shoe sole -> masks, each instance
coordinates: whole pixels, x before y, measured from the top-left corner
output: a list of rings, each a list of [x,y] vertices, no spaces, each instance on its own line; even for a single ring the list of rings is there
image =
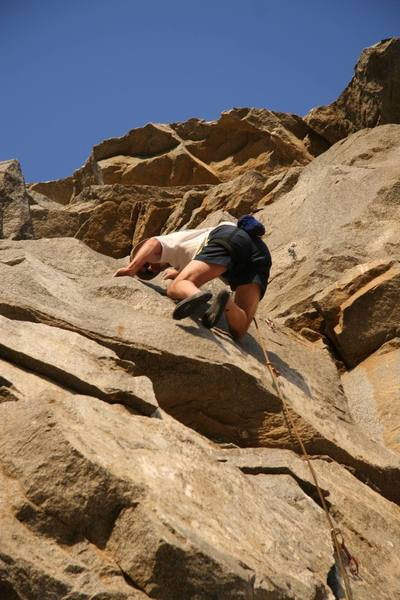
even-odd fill
[[[225,308],[230,296],[229,292],[225,290],[220,292],[219,292],[212,304],[203,317],[202,320],[203,325],[207,328],[210,329],[216,325],[221,318]]]
[[[173,312],[173,319],[179,320],[191,315],[198,308],[202,305],[208,302],[212,297],[212,292],[200,292],[192,296],[181,301],[177,304]]]

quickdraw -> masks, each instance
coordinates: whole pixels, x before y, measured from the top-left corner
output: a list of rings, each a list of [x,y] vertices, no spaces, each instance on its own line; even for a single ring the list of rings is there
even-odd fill
[[[334,535],[335,535],[343,557],[345,565],[349,570],[352,576],[356,578],[360,578],[359,571],[359,564],[357,560],[350,552],[345,544],[343,534],[339,528],[336,528],[331,532],[332,540]]]

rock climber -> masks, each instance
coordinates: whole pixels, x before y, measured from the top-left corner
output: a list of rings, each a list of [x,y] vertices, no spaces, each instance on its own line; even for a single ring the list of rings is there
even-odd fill
[[[212,299],[211,304],[202,317],[202,324],[208,328],[214,327],[224,313],[232,336],[239,339],[245,335],[256,312],[259,303],[266,291],[271,265],[271,255],[266,245],[260,237],[266,232],[263,224],[251,215],[245,215],[236,223],[224,222],[214,227],[203,229],[191,229],[153,237],[143,241],[133,249],[129,265],[117,270],[114,277],[135,276],[148,281],[164,270],[163,278],[172,280],[167,289],[167,296],[178,301],[173,312],[173,319],[180,319],[189,316],[200,307],[206,307],[208,301]],[[212,300],[213,293],[199,289],[205,284],[219,276],[236,293],[233,300],[227,290],[220,291]]]

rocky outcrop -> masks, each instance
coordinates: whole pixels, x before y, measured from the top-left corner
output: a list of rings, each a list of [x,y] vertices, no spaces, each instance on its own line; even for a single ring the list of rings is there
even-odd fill
[[[0,239],[28,239],[32,237],[32,226],[28,196],[26,192],[24,179],[18,160],[0,161]]]
[[[62,205],[68,204],[72,197],[73,196],[74,184],[73,176],[62,179],[42,182],[38,182],[29,184],[28,189],[46,196],[49,200]]]
[[[83,219],[83,215],[77,211],[66,206],[61,205],[39,192],[29,189],[28,194],[33,233],[33,238],[74,237],[79,229]]]
[[[123,137],[106,140],[95,146],[85,166],[77,171],[69,178],[57,181],[31,184],[29,188],[48,196],[51,200],[66,204],[87,185],[106,184],[169,186],[189,186],[221,183],[242,175],[248,171],[255,170],[266,176],[291,166],[308,164],[312,158],[328,148],[329,144],[298,116],[272,112],[265,109],[254,109],[245,108],[232,110],[222,113],[220,120],[207,122],[196,119],[170,125],[152,124],[131,131]]]
[[[208,122],[196,119],[169,125],[150,125],[131,131],[125,136],[104,141],[93,149],[93,154],[101,169],[105,183],[168,185],[179,185],[214,184],[237,177],[250,170],[257,170],[266,176],[277,169],[297,164],[306,164],[316,155],[327,149],[329,145],[299,117],[260,109],[233,109],[222,114],[220,120]]]
[[[28,186],[30,191],[41,193],[53,202],[63,205],[66,205],[86,187],[93,185],[102,185],[104,181],[101,170],[92,152],[85,164],[79,169],[74,172],[73,175],[64,179],[43,182],[33,183]]]
[[[347,366],[353,367],[366,357],[370,355],[388,340],[400,335],[400,317],[398,305],[398,297],[400,289],[400,263],[393,261],[375,261],[375,263],[354,267],[346,272],[345,276],[333,285],[316,296],[313,303],[323,318],[325,331],[335,346],[337,351]]]
[[[305,326],[320,330],[321,324],[318,313],[312,305],[313,298],[325,288],[336,283],[346,270],[374,260],[400,259],[400,238],[398,197],[400,186],[398,163],[400,125],[386,125],[370,130],[363,130],[338,143],[303,169],[296,184],[288,193],[280,195],[278,199],[256,214],[265,223],[268,236],[267,241],[274,258],[274,265],[269,289],[264,306],[266,314],[282,317],[284,321],[299,330]]]
[[[193,208],[185,223],[185,227],[190,228],[196,228],[210,215],[214,213],[218,210],[223,210],[236,217],[252,212],[264,195],[266,186],[267,178],[257,171],[249,171],[227,182],[213,187],[207,191],[198,207]],[[167,223],[171,230],[174,223]]]
[[[170,125],[152,124],[131,131],[124,136],[107,140],[95,146],[85,165],[63,180],[29,184],[34,234],[35,238],[71,236],[82,240],[95,250],[117,258],[128,255],[133,240],[135,244],[148,237],[182,227],[195,227],[217,210],[225,210],[236,216],[256,210],[263,197],[284,178],[284,186],[278,186],[280,191],[290,189],[297,179],[292,176],[285,178],[286,171],[295,172],[299,165],[305,165],[330,145],[298,117],[281,113],[274,113],[265,109],[234,109],[222,114],[218,121],[207,122],[195,119]]]
[[[116,184],[114,185],[91,185],[85,188],[66,205],[62,205],[31,189],[28,193],[34,238],[44,238],[74,237],[83,241],[94,250],[116,258],[120,258],[128,255],[133,243],[160,233],[185,194],[199,194],[204,196],[209,186],[198,186],[194,188],[180,187],[167,188],[150,186],[125,186]]]
[[[400,123],[400,38],[391,38],[382,41],[364,50],[355,68],[355,73],[352,80],[336,101],[329,105],[312,109],[305,118],[306,123],[332,144],[361,129],[391,123]]]
[[[265,175],[270,174],[278,168],[286,167],[294,164],[307,164],[313,157],[303,141],[306,135],[303,130],[298,131],[291,122],[289,127],[286,126],[290,116],[283,117],[266,109],[259,109],[240,108],[222,113],[221,118],[215,122],[206,122],[193,119],[185,123],[178,123],[171,126],[184,142],[186,148],[196,157],[211,166],[223,181],[236,177],[249,170],[256,170]],[[310,127],[304,124],[304,128],[311,135],[317,136]]]

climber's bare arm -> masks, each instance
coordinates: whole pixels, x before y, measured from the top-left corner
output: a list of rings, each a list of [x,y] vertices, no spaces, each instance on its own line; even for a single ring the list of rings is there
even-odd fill
[[[149,238],[138,251],[133,259],[127,267],[120,268],[114,273],[114,277],[127,276],[133,277],[148,263],[159,263],[161,258],[162,247],[159,241],[154,238]]]

